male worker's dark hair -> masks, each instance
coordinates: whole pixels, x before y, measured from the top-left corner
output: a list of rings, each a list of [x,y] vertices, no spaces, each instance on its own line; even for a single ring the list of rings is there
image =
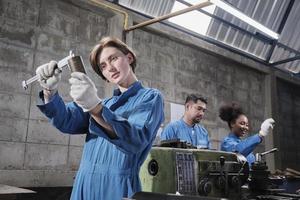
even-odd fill
[[[93,49],[90,54],[90,62],[94,70],[98,75],[102,77],[102,79],[106,80],[106,78],[104,77],[100,68],[100,62],[99,64],[100,58],[100,54],[101,56],[102,50],[106,47],[112,47],[116,48],[121,51],[124,55],[127,55],[128,53],[132,54],[133,58],[133,60],[131,64],[130,63],[133,72],[135,71],[136,63],[136,56],[134,52],[132,51],[130,47],[120,40],[116,38],[110,37],[105,37],[101,39],[101,40]]]
[[[198,100],[200,100],[200,101],[205,103],[206,105],[207,103],[207,98],[206,98],[201,95],[193,94],[191,94],[187,96],[185,103],[186,104],[191,101],[195,103],[197,103]]]

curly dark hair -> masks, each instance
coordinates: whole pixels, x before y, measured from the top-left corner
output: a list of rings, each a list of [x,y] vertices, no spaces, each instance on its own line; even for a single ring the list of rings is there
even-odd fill
[[[224,105],[220,107],[219,112],[219,117],[224,121],[228,123],[229,128],[231,128],[231,122],[235,122],[237,118],[241,115],[244,115],[243,109],[235,102],[233,102],[230,104]]]

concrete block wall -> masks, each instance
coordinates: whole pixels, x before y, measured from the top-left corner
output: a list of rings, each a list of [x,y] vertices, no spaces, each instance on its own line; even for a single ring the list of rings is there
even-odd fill
[[[88,65],[88,55],[90,50],[101,37],[108,34],[108,23],[113,14],[79,1],[62,1],[56,0],[52,1],[42,0],[0,0],[0,78],[0,183],[23,187],[48,186],[72,186],[73,178],[81,157],[82,145],[85,139],[85,135],[71,136],[62,134],[50,125],[47,120],[36,107],[37,94],[40,89],[37,83],[25,91],[21,86],[21,81],[33,77],[36,67],[51,60],[58,60],[68,55],[70,50],[74,50],[75,54],[81,55],[87,66],[87,72],[93,79],[97,78],[96,84],[101,98],[104,93],[104,81],[91,73],[92,69]],[[59,91],[65,100],[70,100],[68,79],[70,73],[65,69]]]
[[[280,150],[278,153],[279,160],[278,166],[279,165],[281,169],[292,168],[300,171],[300,144],[299,146],[300,136],[299,132],[300,128],[300,86],[296,86],[286,81],[278,79],[277,83],[278,103],[278,112],[280,113],[278,116],[279,122],[276,127],[277,131],[276,133],[277,137],[277,145]]]
[[[157,88],[163,93],[165,100],[165,108],[166,118],[164,125],[170,122],[170,103],[184,104],[186,96],[191,93],[199,93],[208,98],[208,110],[203,121],[204,126],[208,129],[212,142],[213,149],[219,149],[221,140],[228,134],[229,130],[226,123],[220,120],[218,116],[218,110],[221,105],[233,101],[240,103],[243,107],[249,118],[253,133],[257,132],[264,117],[264,113],[262,109],[265,105],[264,98],[265,93],[264,82],[264,76],[261,72],[250,69],[244,65],[202,50],[198,47],[177,41],[163,34],[156,34],[143,29],[133,31],[133,47],[136,51],[138,59],[138,65],[136,69],[136,74],[146,85]],[[258,150],[264,149],[262,145]]]

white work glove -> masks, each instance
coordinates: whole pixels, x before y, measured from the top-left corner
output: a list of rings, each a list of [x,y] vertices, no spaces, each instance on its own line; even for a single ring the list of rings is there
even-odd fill
[[[94,83],[93,82],[86,74],[79,72],[74,72],[72,73],[71,74],[71,79],[70,77],[69,82],[71,85],[71,89],[70,94],[73,99],[83,110],[85,112],[91,111],[94,108],[101,102],[101,100],[97,95],[97,90]]]
[[[259,132],[259,135],[262,137],[264,137],[268,135],[271,130],[272,130],[275,123],[274,119],[270,118],[268,119],[267,119],[261,124],[261,128]]]
[[[51,61],[48,63],[40,66],[36,69],[36,73],[39,77],[39,82],[42,87],[47,90],[56,90],[58,86],[58,84],[61,79],[61,71],[57,66],[57,62],[55,61]]]

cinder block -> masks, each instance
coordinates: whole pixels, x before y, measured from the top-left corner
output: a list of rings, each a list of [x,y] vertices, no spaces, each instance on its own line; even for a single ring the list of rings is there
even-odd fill
[[[156,71],[154,73],[153,71],[152,63],[150,62],[138,62],[137,67],[136,65],[135,73],[139,79],[142,78],[150,79],[151,81],[152,77],[155,78],[158,74],[159,76],[159,72]],[[153,72],[155,75],[156,76],[153,76]]]
[[[103,36],[105,36],[109,35],[108,31],[109,29],[108,18],[109,20],[108,16],[99,15],[99,14],[88,11],[81,9],[80,8],[79,14],[80,18],[79,19],[79,23],[77,31],[78,38],[80,42],[87,44],[95,45]]]
[[[12,185],[18,187],[51,187],[68,186],[72,186],[74,181],[75,174],[76,172],[75,171],[61,170],[0,170],[0,182],[1,184],[5,184]]]
[[[216,87],[217,87],[215,82],[212,81],[200,80],[198,78],[194,78],[190,80],[192,81],[191,83],[192,89],[194,89],[196,94],[197,93],[204,95],[202,96],[207,96],[207,95],[211,96],[215,96],[217,92]]]
[[[70,135],[70,145],[75,146],[79,146],[79,147],[83,146],[85,142],[86,134],[72,134],[74,135]]]
[[[35,44],[35,31],[34,27],[27,24],[22,23],[7,19],[5,20],[0,19],[0,23],[2,24],[0,28],[1,40],[7,42],[11,44],[15,44],[24,46],[30,48],[34,48]]]
[[[261,105],[257,106],[253,105],[253,107],[251,104],[250,109],[251,116],[257,119],[262,119],[264,116],[264,107],[262,103]],[[259,108],[261,109],[258,109]]]
[[[67,146],[57,145],[43,144],[39,144],[27,143],[26,145],[25,164],[25,168],[28,169],[62,169],[66,167],[67,167],[67,162],[68,148]]]
[[[26,137],[27,127],[28,121],[23,119],[18,118],[0,117],[0,128],[1,132],[0,136],[0,140],[7,141],[21,142],[25,142]]]
[[[29,49],[16,47],[16,46],[4,44],[5,43],[0,42],[0,56],[1,54],[0,61],[0,67],[10,68],[11,69],[18,72],[31,72],[33,63],[33,52]]]
[[[184,104],[187,96],[192,93],[195,93],[195,91],[187,89],[186,87],[186,89],[182,89],[178,87],[175,87],[175,95],[174,93],[175,98],[175,102],[180,104]]]
[[[207,111],[205,112],[204,119],[208,121],[212,122],[216,121],[217,116],[216,112],[212,109],[207,108]]]
[[[247,90],[237,89],[235,89],[234,92],[233,98],[237,101],[242,102],[246,102],[244,103],[248,102],[249,98],[249,94]],[[245,107],[244,105],[243,107]]]
[[[224,138],[228,136],[229,132],[230,132],[229,127],[222,127],[218,128],[218,139],[219,141],[223,141]],[[227,125],[228,124],[224,125],[227,126]]]
[[[1,2],[0,11],[0,15],[6,18],[9,18],[15,20],[15,21],[25,23],[31,25],[36,25],[38,17],[40,4],[39,5],[40,0],[24,0],[18,1],[2,0]]]
[[[134,44],[138,45],[136,46],[141,46],[141,44],[146,44],[148,45],[152,43],[153,39],[153,37],[156,37],[152,34],[150,34],[150,33],[140,29],[135,29],[137,30],[133,31],[133,35],[134,41],[133,39]]]
[[[256,106],[257,107],[262,107],[264,104],[264,93],[260,92],[255,92],[251,91],[249,96],[252,104]]]
[[[174,58],[175,61],[179,55],[177,54],[179,50],[178,47],[178,42],[172,40],[168,37],[157,35],[156,34],[153,38],[153,44],[158,50],[163,52],[167,52],[173,56]]]
[[[230,101],[231,99],[232,101],[233,96],[233,92],[232,87],[223,85],[217,85],[216,94],[218,98],[218,99],[222,99],[221,101],[229,103]],[[219,103],[219,106],[223,105],[223,103]]]
[[[174,84],[175,82],[174,74],[174,70],[172,70],[166,69],[162,66],[158,67],[154,67],[153,71],[153,75],[152,76],[154,81],[166,83],[170,84]]]
[[[0,169],[7,169],[11,170],[12,169],[22,169],[23,167],[24,157],[25,147],[25,143],[11,142],[0,141]]]
[[[254,74],[250,74],[249,77],[251,87],[250,87],[252,91],[259,92],[263,92],[265,83],[264,80],[264,76],[262,74],[258,73],[252,73]]]
[[[24,88],[22,86],[22,82],[23,80],[27,80],[28,78],[32,77],[31,73],[24,72],[11,68],[2,68],[0,67],[1,72],[0,75],[0,91],[2,91],[6,93],[16,93],[27,94],[27,96],[30,92],[30,89],[24,90]]]
[[[8,94],[0,93],[0,108],[1,112],[0,113],[0,117],[5,117],[20,118],[24,119],[28,118],[29,110],[29,103],[30,99],[28,95],[23,95],[15,93],[13,94]]]
[[[60,36],[67,36],[73,38],[75,38],[78,30],[77,28],[79,23],[79,9],[78,7],[63,1],[59,1],[53,0],[55,1],[41,1],[40,15],[39,20],[39,26],[41,30],[47,32],[48,34],[52,34]]]
[[[171,117],[171,107],[170,102],[169,102],[165,100],[164,106],[164,110],[165,120],[163,123],[164,128],[170,121]]]
[[[217,80],[218,84],[227,85],[231,87],[232,86],[233,78],[234,80],[233,75],[232,71],[233,72],[232,68],[231,68],[224,66],[219,66],[216,73]]]
[[[234,87],[241,89],[248,90],[249,90],[250,86],[250,82],[248,78],[250,72],[246,69],[243,71],[243,70],[239,68],[235,70],[235,72],[234,77],[237,77],[234,79],[238,79],[240,81],[234,81]]]
[[[190,88],[190,82],[189,80],[191,77],[180,72],[175,72],[174,76],[175,82],[175,86],[181,88]]]
[[[61,132],[49,123],[47,121],[35,120],[29,120],[27,142],[37,143],[41,143],[54,144],[68,145],[69,141],[69,136],[70,135],[61,133]]]
[[[261,124],[264,120],[265,119],[257,118],[254,117],[249,119],[250,127],[250,132],[254,133],[258,133],[258,132],[260,129]]]
[[[77,170],[78,170],[80,163],[82,155],[82,152],[83,148],[81,147],[70,146],[69,149],[68,165],[69,169],[74,171]]]
[[[154,53],[155,49],[152,49],[152,48],[151,44],[145,44],[137,43],[136,45],[136,41],[133,41],[133,43],[132,47],[134,52],[135,52],[137,59],[138,62],[153,62],[153,66],[158,65],[159,63],[159,62],[157,63],[155,59],[154,61]]]
[[[155,70],[157,65],[157,67],[161,68],[165,70],[165,69],[172,70],[176,69],[177,62],[177,58],[175,54],[174,56],[174,53],[166,51],[162,51],[161,49],[156,49],[154,52],[154,68]],[[145,53],[147,53],[146,51]],[[155,63],[156,65],[155,67]]]
[[[195,73],[197,70],[197,64],[195,62],[195,58],[191,58],[191,57],[183,55],[182,55],[178,57],[178,62],[177,69],[182,72],[184,72]]]
[[[197,66],[197,71],[196,71],[200,76],[201,74],[201,79],[214,81],[216,80],[217,70],[217,66],[219,65],[218,60],[217,60],[213,57],[210,55],[203,53],[199,51],[199,55],[197,56],[195,65]]]
[[[52,54],[57,53],[58,53],[61,55],[65,55],[66,52],[69,52],[69,50],[76,49],[76,41],[72,38],[62,36],[52,35],[54,34],[49,34],[45,32],[40,32],[42,33],[37,33],[37,49],[41,51],[51,52]]]
[[[166,100],[170,100],[174,99],[174,87],[172,85],[164,83],[157,81],[158,82],[154,81],[153,81],[151,85],[151,87],[158,89],[162,94],[164,98],[165,102]]]
[[[29,100],[31,101],[30,106],[30,114],[29,119],[36,120],[42,120],[46,122],[48,122],[48,120],[38,108],[36,105],[37,105],[38,94],[36,92],[36,96],[30,96],[31,99]]]

